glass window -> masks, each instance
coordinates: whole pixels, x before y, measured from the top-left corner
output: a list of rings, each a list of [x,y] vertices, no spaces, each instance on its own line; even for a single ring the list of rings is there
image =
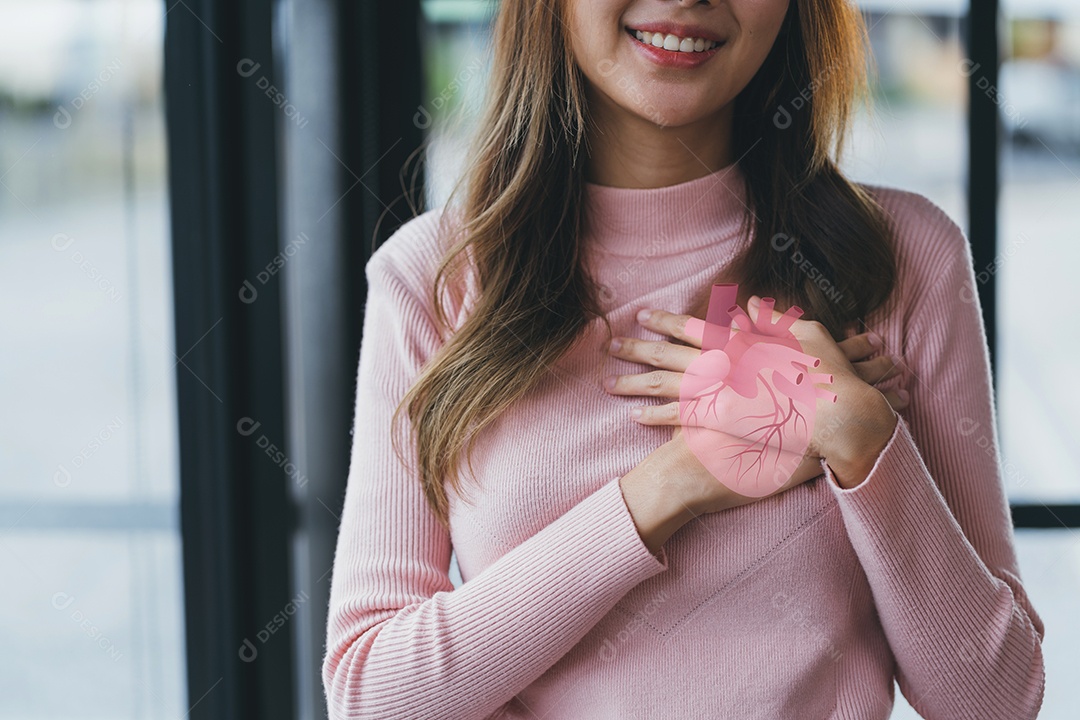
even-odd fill
[[[173,346],[172,291],[161,74],[164,7],[157,1],[0,0],[0,294],[0,336],[0,400],[4,421],[0,455],[0,574],[6,579],[0,605],[7,643],[0,668],[7,690],[0,694],[0,717],[131,718],[181,717],[187,710],[178,504],[175,375],[178,359]]]
[[[424,49],[424,103],[417,110],[415,121],[427,134],[426,194],[429,207],[435,207],[444,203],[464,165],[469,137],[484,95],[490,63],[490,20],[495,4],[481,0],[426,0],[422,5],[424,20],[421,45]]]
[[[1070,316],[1073,301],[1070,289],[1080,253],[1076,240],[1080,219],[1080,5],[1070,1],[1013,0],[1004,4],[1003,62],[998,88],[985,88],[998,104],[1004,127],[999,249],[992,266],[977,269],[977,281],[997,283],[999,326],[999,406],[1003,464],[1010,497],[1027,502],[1077,502],[1080,498],[1080,461],[1076,441],[1079,427],[1074,410],[1080,395],[1071,379],[1080,340]]]
[[[967,160],[966,119],[967,79],[959,70],[964,52],[959,20],[966,7],[956,1],[920,2],[898,5],[887,0],[860,1],[874,57],[870,106],[860,104],[840,165],[853,180],[905,189],[923,194],[944,209],[960,227],[967,229],[965,183]]]

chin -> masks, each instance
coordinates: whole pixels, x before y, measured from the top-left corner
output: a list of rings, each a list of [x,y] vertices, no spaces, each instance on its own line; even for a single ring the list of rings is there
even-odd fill
[[[672,93],[659,98],[649,98],[638,104],[623,102],[623,109],[632,113],[659,126],[674,128],[686,126],[701,122],[718,115],[724,106],[717,106],[714,98],[708,103],[695,104],[687,100],[680,100],[677,94]]]

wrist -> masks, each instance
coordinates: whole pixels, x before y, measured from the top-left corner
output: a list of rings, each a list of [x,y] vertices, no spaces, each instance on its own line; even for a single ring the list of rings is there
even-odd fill
[[[620,487],[626,504],[644,543],[652,553],[656,554],[671,535],[697,515],[681,492],[676,477],[672,475],[671,468],[665,460],[666,455],[655,453],[620,478]]]
[[[861,484],[869,475],[894,433],[899,418],[884,396],[871,387],[872,393],[868,393],[862,405],[863,411],[856,413],[857,422],[852,424],[852,432],[844,434],[845,441],[825,453],[823,457],[837,482],[843,489],[851,489]]]

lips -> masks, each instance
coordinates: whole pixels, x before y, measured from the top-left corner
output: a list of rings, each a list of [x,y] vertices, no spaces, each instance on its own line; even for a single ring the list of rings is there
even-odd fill
[[[680,39],[701,39],[721,44],[726,40],[719,33],[701,26],[659,21],[656,22],[648,22],[628,24],[626,28],[633,36],[637,31],[653,33],[660,33],[664,36],[673,35]]]
[[[724,39],[714,32],[697,26],[679,25],[671,23],[656,22],[627,25],[625,30],[632,43],[643,56],[660,67],[687,70],[701,67],[717,54],[726,43]]]

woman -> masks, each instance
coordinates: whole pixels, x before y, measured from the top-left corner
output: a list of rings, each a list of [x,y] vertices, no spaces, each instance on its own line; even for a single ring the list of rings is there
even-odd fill
[[[366,267],[369,291],[359,372],[353,454],[333,576],[324,677],[331,718],[887,718],[892,708],[894,677],[910,703],[926,718],[1026,718],[1035,716],[1043,696],[1042,623],[1021,586],[999,468],[988,361],[967,241],[945,214],[920,195],[848,182],[834,162],[863,65],[863,29],[857,11],[842,0],[551,0],[502,0],[495,26],[493,74],[461,201],[414,218],[379,248]],[[806,313],[790,327],[803,351],[819,359],[838,401],[820,403],[802,462],[784,486],[760,498],[739,494],[707,470],[680,427],[680,388],[700,350],[709,292],[716,281],[739,283],[739,304],[752,317],[797,305]],[[455,590],[447,574],[453,547],[465,583]]]

